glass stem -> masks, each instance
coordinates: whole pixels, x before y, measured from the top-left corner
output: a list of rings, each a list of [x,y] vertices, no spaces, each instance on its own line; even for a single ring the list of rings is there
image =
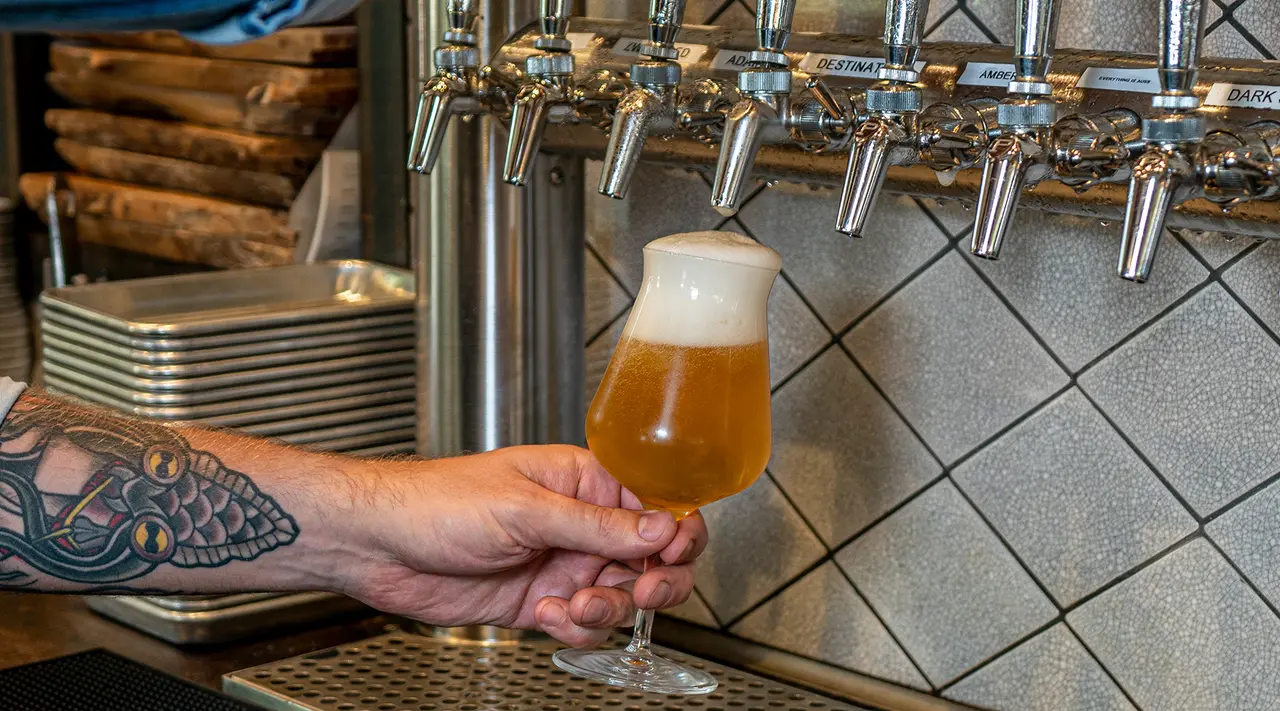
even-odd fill
[[[632,640],[626,648],[626,652],[643,657],[650,654],[649,649],[651,638],[651,632],[654,619],[654,610],[638,609],[636,616]],[[643,570],[647,571],[652,568],[661,565],[660,555],[656,554],[646,557]]]

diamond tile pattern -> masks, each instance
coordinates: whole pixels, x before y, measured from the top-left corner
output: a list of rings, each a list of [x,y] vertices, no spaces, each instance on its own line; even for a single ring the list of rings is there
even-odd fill
[[[945,257],[880,306],[848,335],[847,343],[856,358],[943,461],[950,463],[1067,384],[1068,377],[956,252]]]
[[[1113,278],[1117,227],[1020,211],[1001,262],[972,264],[952,242],[969,232],[973,215],[959,205],[885,196],[873,217],[873,235],[855,242],[833,233],[835,193],[781,185],[763,190],[723,227],[748,233],[783,252],[786,272],[770,299],[771,372],[775,386],[775,451],[770,473],[747,492],[706,509],[714,538],[698,574],[701,593],[673,614],[883,679],[989,709],[1098,711],[1118,709],[1271,709],[1280,695],[1280,621],[1266,602],[1280,604],[1280,421],[1280,345],[1280,245],[1185,231],[1166,241],[1152,283],[1137,288]],[[592,163],[588,183],[588,237],[601,262],[588,259],[588,331],[603,333],[588,346],[588,397],[593,393],[621,330],[627,302],[640,283],[642,244],[664,234],[719,226],[702,174],[642,165],[626,202],[596,196],[599,163]],[[1062,11],[1057,45],[1153,52],[1156,6],[1144,0],[1071,0]],[[1280,48],[1280,16],[1271,0],[1213,0],[1208,7],[1207,57],[1273,57]],[[935,0],[927,21],[929,39],[1009,43],[1013,37],[1015,0]],[[797,6],[796,30],[880,34],[883,2],[815,1]],[[752,28],[753,0],[690,0],[686,19]],[[586,10],[597,16],[644,18],[645,6],[591,1]],[[832,339],[840,335],[870,379]],[[825,557],[832,554],[856,587]],[[1194,533],[1197,519],[1212,543]]]
[[[1280,485],[1273,483],[1261,492],[1206,525],[1206,532],[1222,551],[1273,605],[1280,605]]]
[[[1017,215],[1015,225],[1019,233],[1010,237],[999,262],[968,256],[1070,369],[1076,371],[1160,312],[1208,276],[1207,270],[1175,239],[1163,244],[1158,263],[1148,284],[1136,284],[1115,278],[1116,248],[1120,238],[1119,225],[1103,227],[1095,220],[1022,210]]]
[[[781,486],[827,544],[835,546],[875,520],[942,473],[940,466],[842,350],[833,347],[774,396],[774,450],[770,469]],[[832,412],[841,412],[839,417],[827,416]]]
[[[928,684],[833,562],[828,562],[787,588],[778,596],[748,615],[730,630],[736,635],[765,643],[812,658],[912,687],[928,689]]]
[[[866,237],[854,240],[834,230],[834,220],[830,207],[839,198],[836,191],[779,186],[766,191],[741,209],[740,220],[751,227],[753,236],[782,253],[786,270],[828,325],[839,332],[948,245],[946,237],[929,216],[908,197],[885,196],[872,214]]]
[[[1052,619],[1057,610],[948,480],[934,486],[857,539],[837,555],[837,562],[843,567],[931,682],[944,685]]]
[[[718,623],[710,609],[696,592],[682,604],[664,611],[669,616],[711,628],[718,628]]]
[[[1209,709],[1260,711],[1274,708],[1275,699],[1280,698],[1280,622],[1217,552],[1204,540],[1195,540],[1162,558],[1067,616],[1067,621],[1141,708],[1165,711],[1202,711]]]
[[[1130,711],[1135,708],[1064,624],[1059,623],[1018,646],[986,666],[960,681],[945,692],[945,697],[998,711]]]
[[[1079,391],[1073,389],[964,463],[954,471],[954,479],[1060,604],[1069,605],[1197,529],[1195,521]]]
[[[1280,380],[1239,376],[1243,373],[1261,373],[1280,368],[1280,348],[1218,284],[1211,285],[1083,375],[1078,382],[1198,513],[1207,516],[1280,469]]]
[[[768,476],[762,476],[752,487],[742,493],[703,508],[702,513],[715,535],[698,563],[698,590],[720,620],[733,620],[812,565],[825,553],[825,549]]]

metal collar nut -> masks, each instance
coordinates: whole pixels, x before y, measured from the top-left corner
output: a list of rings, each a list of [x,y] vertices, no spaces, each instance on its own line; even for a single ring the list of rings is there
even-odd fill
[[[545,53],[532,55],[527,58],[525,66],[526,73],[537,76],[560,75],[572,75],[575,68],[574,58],[572,54],[555,52],[557,53]]]
[[[1201,102],[1196,96],[1187,94],[1177,95],[1173,95],[1157,94],[1152,97],[1152,104],[1153,108],[1165,110],[1193,110],[1197,109],[1201,106]]]
[[[651,85],[674,86],[679,84],[681,77],[681,68],[677,63],[665,62],[641,62],[633,63],[630,68],[630,79],[633,84],[644,85]]]
[[[870,112],[896,114],[921,111],[922,105],[922,94],[916,87],[871,87],[866,90],[865,99],[866,107]]]
[[[546,50],[556,50],[566,52],[573,50],[572,44],[567,38],[548,35],[543,35],[534,40],[534,48]]]
[[[443,41],[451,43],[465,45],[475,45],[477,40],[476,35],[472,33],[452,30],[443,33]]]
[[[780,69],[763,69],[753,68],[740,71],[738,79],[739,90],[744,93],[751,94],[763,93],[768,94],[789,94],[791,90],[792,76],[790,70]]]
[[[647,40],[641,43],[638,54],[644,57],[667,60],[676,60],[679,56],[679,51],[672,47],[667,47]]]
[[[478,48],[469,46],[452,46],[437,48],[434,54],[434,62],[437,68],[444,69],[474,68],[480,66],[480,57]]]
[[[1204,118],[1197,114],[1172,114],[1147,118],[1142,121],[1142,139],[1148,143],[1182,143],[1199,141],[1204,137],[1205,127]]]
[[[1045,127],[1052,126],[1056,118],[1057,106],[1054,101],[1042,99],[1005,101],[997,104],[997,123],[1003,127]]]

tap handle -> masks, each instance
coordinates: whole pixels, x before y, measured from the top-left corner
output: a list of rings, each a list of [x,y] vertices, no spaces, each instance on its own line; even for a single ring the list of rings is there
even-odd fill
[[[772,52],[780,53],[784,52],[791,30],[795,7],[795,0],[757,0],[756,9],[756,25],[759,49]]]
[[[1016,13],[1014,50],[1015,82],[1044,83],[1052,61],[1055,45],[1058,17],[1060,6],[1058,0],[1018,0]]]
[[[573,8],[572,0],[539,0],[539,21],[544,39],[564,41],[569,25],[569,21]],[[544,47],[548,49],[562,49],[567,52],[570,48],[566,42],[564,47],[555,46]]]
[[[819,77],[810,77],[806,82],[806,87],[811,96],[816,100],[826,114],[836,120],[848,120],[850,113],[848,109],[832,91],[828,85]]]
[[[928,10],[928,0],[888,0],[885,15],[884,40],[885,68],[901,70],[911,70],[916,60]]]
[[[1161,0],[1160,15],[1160,38],[1159,72],[1162,94],[1173,96],[1191,96],[1196,81],[1197,67],[1204,27],[1205,0]]]
[[[650,0],[649,25],[649,40],[656,45],[667,48],[673,47],[681,27],[685,8],[685,0]]]
[[[446,12],[449,29],[446,33],[445,40],[465,44],[474,44],[474,37],[479,16],[478,0],[446,0]]]

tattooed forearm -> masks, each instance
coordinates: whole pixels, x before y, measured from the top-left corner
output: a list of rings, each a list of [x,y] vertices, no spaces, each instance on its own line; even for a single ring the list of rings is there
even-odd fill
[[[144,576],[160,567],[213,568],[237,560],[252,560],[266,552],[292,543],[298,535],[297,522],[243,473],[229,470],[211,453],[194,449],[178,431],[159,424],[73,407],[35,395],[23,396],[0,428],[0,588],[23,588],[40,576],[86,588],[122,588],[121,583]]]

